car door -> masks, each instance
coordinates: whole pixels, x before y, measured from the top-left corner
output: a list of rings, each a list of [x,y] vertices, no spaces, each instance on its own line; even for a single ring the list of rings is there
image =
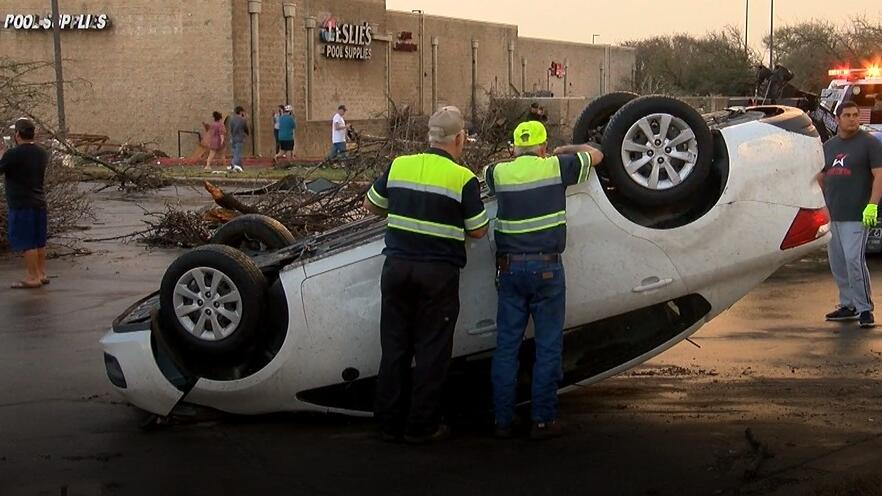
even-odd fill
[[[610,218],[609,209],[600,207],[601,201],[614,212],[595,177],[588,184],[573,189],[567,200],[568,243],[564,258],[567,282],[567,327],[574,327],[666,301],[686,294],[686,289],[676,268],[664,251],[652,242],[629,232],[618,223],[630,221],[621,216]]]

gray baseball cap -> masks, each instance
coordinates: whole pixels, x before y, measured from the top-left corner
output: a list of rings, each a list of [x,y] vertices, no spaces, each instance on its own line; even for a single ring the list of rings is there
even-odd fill
[[[428,124],[429,129],[428,136],[430,140],[439,141],[459,133],[463,130],[464,122],[461,112],[456,106],[446,106],[434,113],[430,118]]]

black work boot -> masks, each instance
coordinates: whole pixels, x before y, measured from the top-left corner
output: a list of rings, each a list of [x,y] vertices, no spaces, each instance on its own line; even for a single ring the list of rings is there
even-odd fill
[[[511,424],[505,425],[496,424],[494,427],[494,431],[493,434],[495,438],[500,439],[511,439],[513,436],[513,428]]]
[[[827,321],[841,321],[856,320],[860,317],[854,307],[843,306],[838,308],[834,311],[827,314],[825,317]]]

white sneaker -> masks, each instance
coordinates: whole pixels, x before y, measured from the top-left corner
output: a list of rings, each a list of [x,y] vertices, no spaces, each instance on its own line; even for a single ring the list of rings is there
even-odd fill
[[[236,165],[232,167],[232,171],[241,173],[244,172],[243,168],[240,166]]]

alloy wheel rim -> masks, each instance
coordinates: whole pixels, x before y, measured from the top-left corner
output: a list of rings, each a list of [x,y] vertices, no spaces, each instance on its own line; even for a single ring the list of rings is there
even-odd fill
[[[180,277],[175,285],[173,301],[174,311],[179,323],[193,336],[204,341],[216,341],[224,339],[235,333],[241,320],[243,308],[242,296],[235,284],[229,277],[219,270],[208,267],[198,267],[190,270]]]
[[[679,185],[693,173],[698,159],[698,143],[694,131],[684,120],[667,113],[657,113],[642,117],[626,131],[621,150],[622,162],[629,177],[638,184],[651,190],[659,191],[671,189]]]

